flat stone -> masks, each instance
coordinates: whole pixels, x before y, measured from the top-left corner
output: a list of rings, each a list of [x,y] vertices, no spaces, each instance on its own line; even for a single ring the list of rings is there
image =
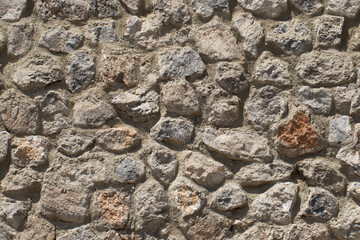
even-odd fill
[[[84,39],[84,35],[78,30],[73,29],[66,26],[53,26],[42,33],[41,37],[40,35],[39,45],[47,49],[51,52],[58,53],[63,53],[67,54],[72,52],[81,47],[83,43]]]
[[[327,4],[326,12],[329,13],[333,15],[337,15],[342,16],[349,18],[353,18],[356,16],[360,9],[360,2],[359,2],[355,0],[329,0]]]
[[[178,216],[184,217],[192,215],[198,213],[205,203],[205,192],[197,186],[195,185],[189,180],[183,177],[179,177],[170,185],[169,190],[170,193],[169,198],[170,205]]]
[[[310,51],[312,46],[312,34],[310,29],[303,22],[296,20],[288,22],[282,22],[276,26],[270,31],[266,34],[266,43],[271,46],[280,51],[288,55],[301,55],[302,53]]]
[[[12,136],[6,131],[2,131],[1,133],[0,131],[0,163],[4,162],[6,159],[8,155],[9,142]]]
[[[125,6],[125,7],[130,13],[135,14],[139,14],[139,13],[142,8],[143,4],[143,0],[121,0],[121,1]]]
[[[27,6],[27,0],[1,0],[0,5],[1,5],[0,10],[0,19],[1,19],[8,22],[14,22],[19,21],[25,10]]]
[[[285,225],[291,223],[292,219],[292,212],[294,208],[296,201],[298,190],[298,185],[290,182],[286,182],[284,183],[278,183],[276,184],[264,193],[258,195],[252,203],[249,210],[250,216],[260,221],[268,221],[277,224],[281,225]]]
[[[272,124],[280,121],[286,114],[288,110],[288,102],[286,97],[281,96],[280,91],[276,88],[272,86],[266,86],[259,89],[254,93],[246,103],[244,107],[248,120],[253,126],[255,129],[264,131],[268,129]]]
[[[321,0],[290,0],[290,4],[291,2],[297,9],[305,14],[310,17],[314,16],[319,15],[321,14],[324,8],[324,7]]]
[[[358,239],[360,238],[360,231],[359,227],[360,221],[360,211],[359,206],[353,203],[348,203],[341,206],[340,205],[340,210],[338,215],[337,218],[333,218],[329,223],[329,227],[334,235],[339,239],[353,240]]]
[[[327,51],[314,51],[301,55],[299,60],[295,68],[295,70],[299,78],[305,83],[313,87],[327,87],[340,85],[346,83],[352,82],[355,78],[354,66],[348,54],[334,50],[329,50]]]
[[[350,182],[348,186],[347,190],[350,194],[351,197],[359,201],[360,201],[360,183],[358,182]]]
[[[215,78],[216,80],[222,88],[231,94],[240,95],[242,94],[249,89],[249,85],[244,68],[239,63],[233,62],[222,62],[218,64],[217,63]]]
[[[160,69],[159,71],[161,78],[174,78],[179,77],[194,78],[199,77],[205,72],[206,68],[205,64],[202,61],[198,53],[193,50],[192,48],[188,47],[178,48],[165,50],[160,53],[158,57],[158,64]]]
[[[148,164],[155,176],[161,183],[168,185],[175,179],[177,173],[178,167],[178,161],[175,154],[169,150],[165,148],[161,147],[154,149],[148,159]]]
[[[254,163],[241,168],[237,174],[235,175],[235,179],[238,180],[241,185],[245,187],[255,187],[267,184],[273,183],[290,179],[292,173],[293,173],[294,169],[291,165],[281,162],[274,162],[269,164],[261,163]]]
[[[189,239],[206,240],[211,240],[224,239],[228,230],[230,229],[231,225],[231,221],[220,215],[213,213],[209,212],[206,216],[196,217],[194,225],[191,226],[187,232]]]
[[[270,85],[278,87],[286,87],[291,86],[293,81],[291,76],[289,72],[289,66],[287,62],[283,61],[278,58],[274,57],[269,51],[264,51],[260,56],[255,63],[254,68],[253,76],[253,80],[254,84],[259,85]]]
[[[283,121],[277,128],[277,135],[275,141],[275,145],[278,152],[283,155],[287,157],[294,157],[309,154],[316,153],[322,150],[325,146],[324,140],[320,136],[319,132],[311,122],[309,114],[302,110],[297,110],[289,116],[288,120]]]
[[[222,211],[230,211],[235,209],[244,207],[247,203],[247,199],[246,192],[238,185],[234,183],[228,183],[221,187],[213,193],[212,192],[211,197],[209,203],[211,207],[217,210]]]
[[[48,85],[60,81],[64,80],[64,75],[62,71],[62,67],[59,61],[58,61],[51,56],[47,54],[37,53],[27,57],[21,62],[19,66],[15,71],[13,75],[13,80],[20,89],[24,91],[33,91],[37,90],[42,89]]]
[[[214,18],[214,20],[204,25],[197,29],[192,31],[192,37],[195,43],[197,50],[202,57],[208,62],[229,61],[239,59],[241,56],[241,52],[236,39],[229,29],[220,21]]]
[[[77,227],[70,230],[61,236],[56,239],[61,240],[71,240],[75,239],[90,240],[95,239],[97,235],[93,229],[88,225],[82,225],[84,226]]]
[[[243,46],[245,55],[255,59],[259,56],[263,47],[265,37],[264,28],[261,23],[254,18],[250,13],[236,13],[233,17],[233,25],[235,29],[244,40]]]
[[[117,18],[121,16],[121,8],[122,10],[121,2],[118,0],[90,0],[90,3],[91,9],[99,19],[100,17],[101,19],[110,17],[115,18]],[[124,1],[125,0],[121,1],[124,2]]]
[[[180,27],[186,23],[189,23],[191,19],[191,15],[186,1],[184,0],[154,0],[153,3],[153,7],[154,13],[162,18],[162,21],[165,26]]]
[[[328,15],[324,15],[320,17],[315,21],[316,42],[316,46],[328,48],[331,47],[338,47],[341,43],[342,34],[344,22],[344,18],[342,17],[332,16]]]
[[[145,173],[145,164],[138,160],[136,160],[132,157],[128,156],[118,165],[116,167],[115,171],[113,175],[112,180],[118,183],[136,183],[144,177]]]
[[[297,163],[296,166],[298,171],[305,177],[306,183],[310,186],[319,186],[324,188],[336,195],[344,193],[346,186],[346,179],[344,175],[340,173],[339,168],[337,165],[324,159],[308,159]]]
[[[31,240],[35,239],[42,240],[51,240],[55,239],[55,226],[50,223],[40,216],[34,215],[33,215],[28,216],[28,217],[24,227],[24,229],[20,234],[20,239],[27,240]]]
[[[98,226],[114,229],[122,229],[125,227],[128,220],[129,212],[129,201],[128,197],[125,193],[116,191],[109,189],[111,190],[102,190],[95,193],[93,199],[93,204],[92,216]]]
[[[33,45],[33,41],[34,29],[32,24],[14,24],[10,26],[9,25],[7,32],[8,38],[7,36],[8,42],[8,55],[11,57],[19,57],[24,55],[28,52],[29,52]]]
[[[193,9],[197,15],[199,17],[204,20],[207,20],[213,17],[215,14],[226,18],[230,17],[230,12],[228,0],[192,0],[192,5]]]
[[[351,103],[352,99],[356,93],[356,88],[353,84],[349,84],[349,87],[345,87],[341,86],[336,87],[334,92],[333,93],[333,98],[336,111],[338,113],[345,115],[349,115],[351,107]],[[355,104],[354,105],[355,109],[356,109]],[[354,101],[355,103],[355,98],[354,97]]]
[[[24,167],[29,166],[34,168],[39,167],[45,165],[48,161],[48,157],[49,143],[47,138],[40,136],[29,136],[22,138],[13,138],[11,142],[11,156],[12,162],[19,167]]]
[[[194,89],[190,83],[183,79],[179,79],[181,80],[171,81],[167,82],[162,88],[161,93],[162,97],[162,101],[169,112],[173,112],[177,113],[181,115],[189,116],[198,114],[200,111],[200,104],[198,98]]]
[[[181,155],[184,162],[184,172],[187,177],[193,180],[200,185],[206,187],[213,187],[221,183],[228,177],[232,175],[230,171],[222,164],[213,160],[213,159],[198,152],[192,151],[185,151],[181,153]]]
[[[46,217],[50,219],[73,223],[81,224],[84,223],[89,213],[88,209],[90,200],[90,195],[86,191],[81,185],[72,184],[72,185],[69,184],[57,186],[53,184],[46,183],[42,186],[41,197],[41,214]]]
[[[18,196],[23,196],[32,191],[41,187],[42,175],[41,173],[31,168],[24,168],[20,169],[11,164],[9,170],[3,180],[2,179],[1,185],[2,189],[1,189],[4,194]]]
[[[10,133],[21,134],[36,134],[39,128],[38,119],[39,121],[39,111],[33,100],[13,90],[10,90],[3,93],[0,100],[0,111],[1,117],[6,128]]]
[[[317,114],[322,114],[326,115],[330,114],[332,106],[332,102],[333,102],[331,93],[327,90],[324,88],[319,88],[313,89],[307,86],[304,86],[299,89],[299,94],[302,102],[309,107]]]
[[[254,14],[263,18],[268,18],[275,19],[280,17],[286,13],[288,8],[287,1],[285,0],[256,0],[252,1],[242,0],[238,0],[239,5],[246,10],[250,11]]]
[[[92,128],[101,126],[111,119],[115,117],[115,113],[111,106],[107,103],[99,99],[93,94],[85,93],[80,98],[75,104],[73,108],[73,120],[75,124],[79,126],[84,128],[88,127]]]
[[[118,153],[121,153],[127,151],[136,147],[139,145],[141,140],[137,133],[136,129],[133,128],[129,126],[120,126],[122,127],[111,128],[100,130],[96,133],[96,140],[99,145],[106,150]]]
[[[165,214],[168,210],[169,206],[165,191],[161,184],[153,180],[149,179],[137,188],[134,194],[135,207],[136,211],[135,214],[140,217],[146,221],[149,221],[159,219],[163,219]]]
[[[15,229],[20,230],[20,228],[23,224],[24,223],[30,209],[30,205],[27,202],[17,201],[7,198],[0,200],[0,203],[2,207],[0,211],[0,218],[10,226]]]
[[[123,49],[103,48],[101,52],[100,71],[100,80],[104,83],[106,88],[112,90],[118,87],[122,84],[129,88],[135,87],[138,84],[140,75],[140,57],[136,54],[132,52],[129,52]]]
[[[71,0],[41,0],[36,2],[34,10],[35,12],[42,20],[47,21],[56,18],[63,20],[67,20],[72,22],[83,21],[89,17],[90,5],[88,0],[79,0],[75,1]]]
[[[90,40],[92,45],[96,47],[99,42],[102,43],[114,43],[119,41],[118,37],[115,31],[116,26],[115,25],[115,21],[113,20],[109,20],[105,22],[98,22],[92,23],[88,25],[85,33],[85,37]]]
[[[58,146],[57,150],[65,155],[70,156],[76,156],[83,153],[93,144],[95,139],[90,137],[82,136],[74,134],[65,134],[61,135],[58,141]]]
[[[310,193],[307,199],[303,204],[301,208],[301,215],[308,218],[324,220],[328,220],[335,216],[338,212],[339,208],[339,204],[335,196],[328,191],[323,189],[311,188]]]
[[[156,140],[162,142],[168,143],[172,145],[182,145],[186,144],[190,142],[193,135],[194,129],[194,124],[188,120],[171,118],[167,117],[162,117],[159,121],[150,131],[150,136]]]
[[[340,144],[346,140],[350,137],[351,131],[350,118],[347,116],[340,116],[342,117],[335,118],[330,121],[329,127],[329,131],[328,142],[331,144],[336,145]]]
[[[265,137],[261,136],[254,132],[243,129],[233,130],[229,130],[223,131],[210,128],[206,128],[202,136],[202,139],[207,148],[212,151],[224,156],[225,157],[234,160],[238,160],[254,162],[267,162],[272,160],[272,156],[269,149],[268,145],[268,141]]]
[[[71,92],[79,92],[84,89],[88,87],[91,83],[95,81],[95,75],[96,71],[95,62],[95,57],[90,49],[83,49],[81,50],[77,50],[70,54],[65,68],[66,76],[65,82],[68,88]]]

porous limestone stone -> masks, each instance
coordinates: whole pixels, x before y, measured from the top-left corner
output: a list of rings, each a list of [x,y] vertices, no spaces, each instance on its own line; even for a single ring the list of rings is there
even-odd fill
[[[0,5],[0,19],[9,22],[14,22],[19,21],[25,10],[27,6],[27,0],[1,0]]]
[[[356,16],[360,9],[360,2],[359,2],[356,0],[329,0],[327,4],[326,12],[331,14],[334,15],[345,16],[343,17],[353,18]]]
[[[0,133],[0,163],[4,162],[8,155],[9,141],[10,140],[12,136],[7,131],[3,131],[1,132]]]
[[[140,138],[136,130],[136,129],[133,128],[129,126],[121,126],[119,127],[100,130],[96,133],[96,140],[99,145],[106,150],[114,152],[119,153],[129,150],[136,147],[140,144]]]
[[[8,27],[7,34],[8,45],[7,50],[9,56],[14,57],[20,57],[26,54],[33,46],[34,28],[33,24],[27,24],[23,23],[25,24],[15,24]]]
[[[351,131],[352,129],[350,123],[350,118],[347,116],[340,116],[342,117],[338,117],[331,120],[329,126],[329,131],[328,142],[335,145],[340,144],[350,138]]]
[[[333,16],[327,15],[326,15],[319,17],[315,22],[316,42],[316,46],[328,48],[331,47],[338,47],[341,43],[342,34],[344,22],[344,18],[342,17]]]
[[[330,114],[332,107],[332,103],[333,101],[332,96],[330,92],[324,88],[321,88],[313,89],[307,86],[302,86],[304,87],[300,87],[299,92],[300,97],[303,103],[312,109],[314,113],[318,114],[322,114],[326,115]]]
[[[115,30],[115,21],[111,20],[110,21],[102,22],[96,22],[88,25],[85,34],[86,39],[90,40],[92,45],[95,46],[100,42],[101,43],[114,43],[119,41],[118,37]]]
[[[192,0],[192,5],[193,9],[198,16],[202,19],[207,20],[209,19],[216,14],[217,15],[228,18],[229,16],[230,18],[230,12],[228,0]]]
[[[290,4],[291,2],[295,7],[296,8],[308,16],[312,17],[313,16],[320,15],[322,12],[324,8],[323,4],[321,0],[290,0]]]
[[[222,88],[231,94],[237,95],[241,95],[249,89],[249,83],[247,78],[246,73],[242,65],[236,62],[220,62],[216,67],[216,71],[215,78],[216,80]]]
[[[213,193],[212,193],[211,197],[209,201],[210,206],[215,209],[221,211],[230,211],[239,208],[244,207],[247,203],[247,198],[246,193],[238,184],[234,183],[227,183],[221,187]]]
[[[242,0],[238,0],[239,5],[246,10],[250,11],[254,14],[263,18],[268,18],[275,19],[280,17],[287,12],[288,5],[286,0],[256,0],[252,1]]]
[[[353,203],[349,202],[340,207],[340,210],[338,215],[337,218],[334,218],[330,221],[329,226],[332,232],[336,237],[340,239],[353,240],[360,238],[359,223],[360,225],[360,211],[357,205]]]
[[[28,240],[36,239],[36,238],[40,240],[51,240],[55,239],[55,226],[40,216],[36,215],[32,215],[28,216],[27,221],[25,224],[24,229],[19,235],[20,240],[21,239]]]
[[[83,136],[75,134],[63,134],[58,141],[58,146],[57,150],[65,155],[70,156],[76,156],[83,153],[93,144],[95,139],[90,137]]]
[[[126,157],[121,162],[121,163],[117,165],[114,173],[112,179],[115,182],[123,184],[126,183],[136,183],[142,179],[144,177],[145,173],[145,164],[140,161],[133,158],[133,157],[128,156]]]
[[[125,0],[119,1],[121,0],[90,0],[90,7],[92,12],[94,12],[97,17],[101,19],[110,17],[117,18],[121,16],[121,11],[122,5],[121,7],[121,2],[125,2]]]

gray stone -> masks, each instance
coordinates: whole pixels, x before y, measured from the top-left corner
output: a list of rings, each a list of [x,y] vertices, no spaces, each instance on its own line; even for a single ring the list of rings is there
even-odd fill
[[[340,116],[342,117],[338,117],[331,120],[329,126],[329,130],[328,143],[336,145],[340,144],[349,138],[351,133],[351,129],[350,120],[348,116]]]
[[[99,22],[93,23],[88,25],[86,30],[85,37],[90,40],[93,45],[96,46],[99,42],[102,43],[111,43],[118,42],[118,37],[116,33],[115,32],[115,21],[111,20],[104,22]]]
[[[0,19],[5,20],[3,21],[14,22],[19,21],[25,10],[27,6],[27,0],[1,0],[0,5]]]
[[[2,207],[0,211],[0,219],[3,219],[7,224],[13,228],[18,229],[21,227],[25,220],[27,216],[29,209],[29,204],[25,202],[17,201],[10,199],[7,198],[0,200],[0,203]]]
[[[6,128],[10,133],[21,134],[36,134],[39,128],[39,111],[33,100],[13,90],[10,90],[3,93],[0,100],[0,109],[1,117]]]
[[[360,183],[358,182],[350,182],[347,189],[348,193],[350,193],[350,196],[359,201],[360,201]]]
[[[191,19],[191,15],[189,9],[185,0],[153,0],[153,6],[154,12],[157,16],[161,17],[162,21],[165,26],[171,26],[180,27],[184,24],[189,22]]]
[[[195,91],[190,83],[183,79],[175,81],[170,81],[163,86],[161,92],[162,96],[162,100],[168,112],[173,112],[177,113],[181,115],[189,116],[198,114],[200,111],[200,104],[197,96]]]
[[[96,133],[96,140],[99,145],[104,149],[110,151],[118,153],[122,153],[130,150],[138,146],[139,146],[141,140],[136,129],[129,126],[119,126],[121,127],[111,128],[100,130]]]
[[[87,87],[95,80],[95,74],[96,70],[95,63],[95,58],[92,53],[89,49],[83,49],[74,52],[70,54],[65,68],[66,76],[65,82],[68,88],[71,92],[78,92],[85,89]]]
[[[328,15],[324,15],[320,17],[315,21],[316,42],[316,46],[321,47],[329,48],[330,47],[338,47],[341,43],[342,34],[344,22],[344,18],[342,17],[332,16]]]
[[[272,124],[280,121],[286,114],[288,110],[288,103],[286,97],[281,96],[280,91],[276,88],[272,86],[265,86],[254,93],[246,103],[244,107],[249,122],[252,124],[255,129],[264,131],[268,129]]]
[[[356,87],[353,85],[355,84],[351,84],[347,87],[339,86],[335,88],[335,91],[333,92],[333,96],[336,112],[345,115],[349,115],[351,107],[351,102],[353,97],[356,93]]]
[[[260,56],[255,63],[254,68],[253,76],[253,80],[254,84],[259,85],[272,85],[278,87],[287,87],[292,85],[292,78],[289,72],[289,66],[287,62],[283,61],[278,58],[274,57],[270,52],[264,51]]]
[[[309,159],[301,161],[296,164],[297,170],[305,177],[306,183],[310,186],[319,186],[324,188],[330,191],[334,194],[341,194],[345,192],[346,186],[346,179],[343,174],[340,173],[339,168],[336,163],[333,163],[324,159],[318,158],[320,159]]]
[[[360,92],[354,92],[357,90],[350,91],[352,90],[348,90],[348,91],[350,94],[353,93],[353,95],[351,99],[350,111],[350,115],[357,117],[360,115]],[[350,98],[350,96],[347,97]]]
[[[244,50],[245,56],[248,56],[252,58],[256,58],[260,55],[264,42],[265,37],[264,28],[261,23],[254,18],[251,14],[247,13],[238,13],[233,16],[233,25],[235,29],[244,40],[243,46]]]
[[[12,57],[19,57],[24,55],[28,52],[29,52],[33,45],[33,41],[34,29],[32,24],[15,24],[8,27],[8,32],[7,30],[8,38],[8,55]]]
[[[92,128],[101,126],[111,119],[115,117],[114,111],[110,105],[104,101],[100,100],[95,95],[88,93],[84,93],[80,98],[75,104],[73,108],[73,120],[75,124],[79,126],[84,128],[88,127]]]
[[[20,196],[24,196],[32,190],[40,188],[42,179],[42,174],[39,172],[30,168],[25,168],[19,169],[14,165],[10,165],[9,170],[4,178],[1,183],[1,189],[4,194]]]
[[[156,178],[162,183],[168,185],[175,179],[177,173],[178,167],[178,162],[175,154],[168,150],[162,147],[160,147],[153,150],[147,161],[149,166],[153,172]]]
[[[1,133],[0,131],[0,163],[4,162],[6,159],[8,155],[9,142],[12,136],[7,132],[6,131],[2,131]]]
[[[268,141],[265,137],[261,136],[254,132],[247,130],[243,129],[233,130],[229,130],[223,131],[210,128],[206,128],[202,136],[202,140],[208,149],[230,159],[235,160],[262,162],[267,162],[272,160],[272,156],[269,149],[268,145]]]
[[[190,142],[193,135],[194,129],[194,124],[188,120],[171,118],[167,117],[162,117],[159,121],[150,131],[150,136],[154,138],[155,140],[173,145],[182,145],[186,144]]]
[[[325,224],[313,222],[309,223],[311,224],[299,223],[299,222],[295,224],[292,224],[284,239],[289,240],[320,240],[333,240],[333,238],[330,233],[330,231],[327,225]]]
[[[133,120],[139,122],[149,122],[155,120],[158,116],[160,111],[159,104],[159,100],[158,94],[154,91],[149,91],[142,88],[134,89],[122,93],[112,99],[111,103],[115,105],[120,111],[124,113]]]
[[[330,221],[329,226],[334,235],[339,239],[351,240],[355,240],[360,238],[360,211],[359,206],[353,203],[347,203],[340,207],[340,211],[337,217],[338,218],[334,218]]]
[[[299,94],[302,102],[309,107],[317,114],[322,114],[326,115],[330,114],[332,106],[332,102],[333,102],[331,93],[324,88],[321,88],[313,89],[307,86],[304,86],[299,89]]]
[[[65,135],[61,135],[58,141],[58,146],[57,150],[65,155],[70,156],[75,156],[84,153],[88,147],[89,148],[94,142],[94,138],[87,137],[73,134],[63,134]]]
[[[47,21],[56,18],[63,20],[67,20],[72,22],[83,21],[89,17],[90,5],[88,0],[79,0],[75,1],[71,0],[40,0],[36,2],[34,10],[36,13],[42,20]]]
[[[249,85],[244,68],[241,64],[234,62],[222,62],[216,65],[216,73],[215,78],[222,88],[231,94],[240,95],[242,94],[249,89]]]
[[[198,52],[203,58],[205,60],[208,62],[229,61],[238,59],[241,57],[241,53],[240,48],[237,44],[237,40],[228,28],[222,22],[217,19],[215,19],[210,22],[198,28],[193,30],[191,34]]]
[[[302,22],[297,20],[294,20],[289,22],[282,22],[276,26],[272,30],[267,33],[266,38],[266,43],[269,45],[288,55],[296,54],[294,55],[300,55],[305,52],[311,51],[312,41],[312,34],[310,29]]]
[[[24,229],[19,235],[19,239],[24,240],[31,240],[35,239],[40,240],[51,240],[55,239],[55,226],[54,226],[49,222],[40,216],[34,215],[33,215],[28,216],[28,217],[24,227]]]
[[[295,7],[296,8],[305,14],[310,17],[314,16],[319,15],[322,13],[324,7],[321,0],[290,0],[290,1]]]
[[[356,28],[349,33],[351,33],[349,42],[348,43],[348,49],[352,51],[359,51],[360,49],[360,30],[358,26],[357,28]],[[0,48],[1,50],[1,46]]]
[[[255,0],[251,1],[243,0],[238,0],[239,5],[246,10],[247,10],[258,16],[265,18],[268,18],[275,19],[280,17],[287,12],[288,5],[286,0]]]
[[[274,162],[269,164],[259,163],[254,163],[250,165],[241,168],[237,174],[235,175],[235,179],[238,180],[241,185],[245,187],[255,187],[271,183],[279,182],[280,181],[289,180],[294,169],[291,165],[281,162]]]
[[[209,157],[202,154],[198,152],[192,151],[185,151],[181,153],[181,157],[184,163],[184,175],[191,179],[200,185],[206,187],[213,187],[218,185],[223,182],[226,178],[231,176],[232,174],[224,165],[220,163],[215,161]]]
[[[326,12],[334,15],[345,16],[343,17],[353,18],[356,16],[360,9],[360,2],[356,0],[329,0],[327,4]]]
[[[211,207],[217,210],[222,211],[230,211],[235,209],[244,207],[247,203],[247,199],[246,192],[238,185],[234,183],[228,183],[223,186],[210,195],[212,196],[211,197],[209,203]]]
[[[120,0],[90,0],[91,9],[97,16],[97,17],[102,19],[103,18],[111,17],[116,18],[121,16],[121,4]]]
[[[113,176],[112,180],[118,183],[136,183],[144,177],[145,173],[145,164],[140,161],[128,156],[117,166]]]
[[[250,206],[249,213],[252,217],[260,221],[268,221],[276,224],[283,225],[291,223],[292,219],[292,212],[294,208],[296,201],[298,190],[297,184],[289,182],[283,183],[278,183],[265,192],[257,196]]]
[[[323,220],[329,220],[337,214],[339,209],[339,205],[338,201],[335,196],[328,191],[323,189],[314,188],[310,188],[310,192],[308,198],[303,204],[301,208],[301,215],[308,218]]]
[[[84,35],[80,31],[72,29],[66,26],[54,26],[42,33],[40,37],[39,44],[40,46],[44,47],[50,51],[56,53],[65,53],[67,54],[72,52],[79,48],[83,43],[84,39]]]
[[[0,51],[2,51],[5,47],[7,43],[7,39],[3,33],[1,31],[0,33]]]
[[[144,183],[139,186],[136,190],[134,194],[134,200],[136,204],[136,210],[135,214],[141,218],[146,221],[150,221],[165,218],[164,214],[168,211],[169,206],[165,191],[163,187],[157,182],[153,180],[149,179]]]
[[[40,167],[48,163],[49,142],[47,138],[40,136],[29,136],[22,138],[13,138],[11,142],[11,155],[12,163],[20,167],[24,167],[28,166],[33,168]]]
[[[94,230],[88,225],[82,225],[84,226],[77,227],[68,231],[68,232],[61,236],[56,239],[61,240],[69,240],[78,239],[87,240],[91,240],[95,239],[97,235],[96,234]]]
[[[144,2],[143,0],[121,0],[121,1],[125,6],[128,11],[133,14],[137,14],[140,13],[141,8],[142,9]]]
[[[325,86],[323,87],[335,86],[351,82],[355,79],[355,72],[354,66],[351,59],[347,53],[341,52],[334,50],[329,50],[327,51],[314,51],[301,55],[299,60],[295,68],[295,70],[299,78],[305,83],[313,87],[318,87]]]
[[[38,53],[40,54],[34,54],[27,57],[21,62],[19,66],[15,71],[13,75],[13,80],[20,89],[24,91],[32,91],[41,89],[53,83],[60,81],[64,79],[64,75],[62,71],[62,67],[60,63],[50,55],[44,54]]]
[[[337,154],[336,157],[340,162],[344,170],[348,175],[353,176],[351,175],[360,176],[360,164],[359,143],[359,128],[360,126],[356,123],[355,127],[353,139],[349,144],[347,144],[340,149]]]
[[[192,2],[192,6],[196,14],[202,19],[207,20],[214,16],[216,14],[227,18],[230,17],[230,12],[228,0],[193,0]]]
[[[205,72],[206,68],[205,64],[202,61],[198,53],[189,47],[170,49],[161,52],[158,57],[158,61],[160,76],[163,78],[174,78],[178,77],[195,78],[201,76]]]

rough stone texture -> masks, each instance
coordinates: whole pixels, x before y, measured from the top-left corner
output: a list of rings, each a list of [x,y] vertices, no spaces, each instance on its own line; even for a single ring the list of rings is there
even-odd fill
[[[58,151],[68,156],[75,156],[84,153],[88,147],[89,147],[93,144],[94,140],[93,138],[78,135],[72,134],[63,134],[65,135],[61,135],[61,137],[59,141],[58,142]]]
[[[324,88],[311,89],[311,88],[307,86],[304,86],[299,88],[299,94],[303,103],[312,109],[314,113],[318,114],[322,114],[326,115],[330,114],[332,106],[332,102],[333,102],[331,93]]]
[[[354,103],[353,108],[355,111],[357,104],[355,104],[356,100],[357,97],[353,97],[356,93],[356,89],[354,85],[355,84],[350,84],[349,87],[340,87],[340,86],[335,88],[335,92],[333,94],[336,112],[338,112],[341,114],[348,115],[350,112],[351,106],[351,102],[353,101]]]
[[[141,162],[131,157],[126,157],[126,158],[122,160],[120,164],[116,167],[113,179],[115,181],[118,183],[135,183],[142,179],[144,177],[145,173],[145,165]]]
[[[34,215],[30,215],[28,218],[24,228],[25,228],[23,232],[21,234],[19,238],[21,239],[28,240],[36,239],[41,240],[53,240],[55,237],[55,227],[49,222],[44,219],[40,216]]]
[[[315,23],[316,41],[316,46],[323,47],[336,47],[340,45],[341,44],[341,40],[344,21],[344,17],[339,17],[327,15],[325,15],[318,18]]]
[[[139,145],[140,141],[140,139],[137,132],[134,128],[126,126],[121,126],[123,127],[112,128],[101,130],[96,133],[97,137],[96,140],[99,145],[106,150],[120,153],[135,147]]]
[[[2,206],[2,208],[0,211],[0,218],[10,226],[15,229],[19,229],[27,216],[29,209],[29,205],[27,202],[15,201],[14,201],[10,199],[2,199],[0,202]]]
[[[303,155],[307,154],[316,153],[320,151],[324,148],[324,141],[321,137],[318,130],[314,126],[311,122],[309,114],[303,110],[299,110],[291,114],[289,119],[284,121],[277,128],[277,134],[275,140],[275,145],[278,152],[287,157],[294,157]]]
[[[322,11],[324,7],[321,0],[290,0],[290,4],[291,3],[299,10],[308,16],[315,16],[321,14]]]
[[[217,14],[217,15],[225,17],[229,17],[230,16],[230,12],[228,0],[193,0],[192,2],[192,6],[195,12],[200,18],[205,20],[210,19],[213,15]]]
[[[207,148],[212,151],[224,156],[224,157],[235,160],[262,162],[269,162],[272,158],[269,147],[267,145],[267,139],[261,136],[254,132],[244,130],[246,129],[222,131],[211,128],[206,128],[202,135],[202,139]]]
[[[278,224],[283,225],[291,223],[291,213],[296,201],[297,194],[298,190],[298,186],[296,184],[289,182],[284,183],[278,183],[272,187],[264,193],[258,196],[252,203],[249,210],[251,216],[261,221],[269,221]]]
[[[359,238],[360,236],[360,231],[359,227],[360,219],[360,212],[358,206],[355,204],[350,202],[339,208],[341,209],[337,218],[333,218],[330,222],[330,228],[334,235],[339,239],[354,240]]]
[[[121,2],[126,2],[128,1],[110,0],[91,0],[90,3],[91,9],[95,14],[99,18],[106,18],[111,17],[116,18],[121,16]]]
[[[357,200],[360,201],[360,183],[358,182],[353,182],[349,183],[347,190],[350,193],[351,197],[352,197]]]
[[[15,24],[17,25],[12,25],[9,27],[7,32],[8,36],[8,52],[9,56],[15,57],[19,57],[22,56],[28,52],[29,52],[33,45],[34,26],[31,24]]]
[[[139,12],[141,9],[143,4],[143,0],[124,0],[120,1],[125,5],[126,8],[130,13],[135,14],[139,13]]]
[[[85,33],[85,37],[90,40],[92,45],[95,46],[100,42],[101,43],[111,43],[118,42],[118,37],[115,31],[115,21],[108,21],[106,22],[97,22],[90,25]]]
[[[227,183],[212,194],[211,198],[209,202],[209,203],[211,207],[220,211],[230,211],[234,209],[244,207],[247,203],[247,199],[246,192],[238,185],[234,183]]]
[[[153,2],[153,6],[155,15],[161,17],[162,21],[165,26],[180,27],[184,24],[188,23],[191,19],[189,8],[185,0],[154,0]]]
[[[330,14],[342,16],[350,18],[354,18],[356,16],[360,9],[360,4],[358,1],[354,0],[329,0],[328,3],[326,10],[326,12],[330,13]]]
[[[328,142],[335,145],[340,144],[345,141],[350,137],[351,131],[350,118],[347,116],[340,116],[342,117],[335,118],[330,121],[329,127],[329,131]]]
[[[0,131],[0,163],[4,162],[7,156],[8,156],[9,140],[11,139],[11,135],[7,132],[6,131],[2,131],[1,133]]]
[[[13,81],[21,90],[26,91],[36,90],[41,89],[52,83],[60,81],[64,79],[64,75],[62,71],[62,67],[58,61],[49,55],[41,54],[36,54],[26,57],[16,70],[13,75]]]
[[[171,181],[175,179],[177,173],[178,167],[178,162],[176,156],[169,150],[162,147],[159,147],[153,151],[148,160],[148,164],[151,169],[154,173],[155,177],[159,179],[162,183],[167,184],[167,185],[171,183]]]
[[[348,83],[353,81],[355,77],[354,67],[352,62],[348,55],[342,52],[337,51],[333,50],[327,51],[314,51],[301,55],[297,64],[295,70],[299,78],[305,83],[313,87],[317,87],[324,86],[324,87],[335,86],[345,83]]]
[[[1,1],[0,14],[0,19],[6,21],[10,22],[14,22],[19,21],[27,6],[27,0],[3,0]]]
[[[39,136],[30,136],[23,138],[13,138],[11,142],[11,155],[12,163],[20,167],[24,167],[29,166],[35,168],[47,164],[48,160],[48,141],[45,137]]]
[[[239,5],[246,10],[247,10],[253,13],[258,16],[265,18],[270,18],[275,19],[279,17],[286,12],[288,6],[287,5],[287,1],[285,0],[256,0],[252,1],[242,0],[238,0]]]
[[[272,85],[278,87],[286,87],[292,85],[292,79],[289,72],[288,67],[289,69],[288,63],[285,62],[275,57],[269,52],[263,52],[255,63],[253,75],[253,80],[254,84],[259,85]]]
[[[276,48],[284,53],[288,55],[299,55],[303,53],[311,50],[312,41],[311,30],[302,22],[294,20],[290,22],[282,22],[276,26],[270,31],[266,34],[266,43]]]
[[[5,47],[7,43],[7,39],[5,35],[1,32],[0,33],[0,51],[2,51]]]
[[[249,85],[244,68],[238,63],[220,62],[222,63],[217,64],[215,78],[216,80],[222,88],[231,94],[240,95],[242,94],[249,89]]]
[[[294,169],[291,165],[281,162],[274,162],[269,164],[259,163],[254,163],[250,165],[241,168],[239,172],[235,176],[235,177],[243,187],[254,187],[263,185],[279,181],[283,181],[289,179]]]

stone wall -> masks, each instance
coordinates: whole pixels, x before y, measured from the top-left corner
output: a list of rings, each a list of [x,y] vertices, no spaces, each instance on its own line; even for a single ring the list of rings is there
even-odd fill
[[[0,0],[0,239],[35,240],[141,240],[222,240],[307,240],[360,239],[360,93],[357,73],[360,66],[360,0],[49,0]]]

